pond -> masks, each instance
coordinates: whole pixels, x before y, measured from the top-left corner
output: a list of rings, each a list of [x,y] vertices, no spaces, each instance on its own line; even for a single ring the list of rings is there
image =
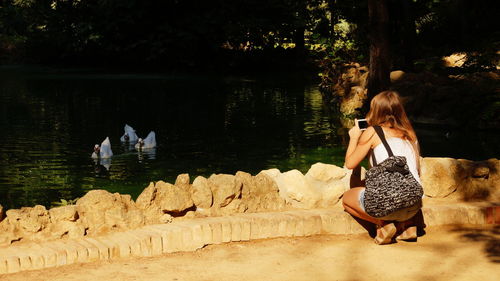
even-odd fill
[[[257,77],[237,77],[225,75],[183,75],[106,73],[93,70],[63,71],[48,69],[17,67],[1,67],[0,72],[0,204],[7,208],[16,208],[41,204],[47,207],[61,199],[69,200],[82,196],[87,190],[100,189],[129,194],[134,198],[152,181],[162,180],[173,183],[179,174],[188,172],[192,180],[199,175],[207,177],[214,173],[234,173],[243,171],[255,174],[264,169],[277,168],[283,171],[297,169],[305,173],[313,163],[320,162],[343,165],[346,141],[345,131],[336,127],[335,117],[324,104],[315,82],[297,75],[276,74]],[[478,160],[494,157],[499,149],[490,149],[481,134],[466,138],[462,132],[449,131],[445,128],[436,129],[422,128],[418,130],[424,156],[438,156],[461,157]],[[151,131],[155,131],[158,145],[155,150],[141,153],[119,142],[125,124],[132,126],[140,137],[144,137]],[[101,143],[106,137],[110,138],[114,155],[107,165],[97,165],[90,156],[95,144]]]

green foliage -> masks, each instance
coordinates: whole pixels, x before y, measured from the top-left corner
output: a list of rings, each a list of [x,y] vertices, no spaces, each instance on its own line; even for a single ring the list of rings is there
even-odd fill
[[[134,64],[149,63],[161,65],[208,64],[221,59],[228,53],[260,53],[266,50],[296,48],[299,52],[302,47],[316,58],[325,58],[336,64],[367,59],[368,49],[368,19],[367,1],[309,0],[216,0],[212,1],[190,0],[141,1],[137,0],[52,0],[8,0],[2,2],[0,11],[1,49],[5,55],[1,59],[17,57],[48,63],[65,63],[96,62]],[[461,51],[483,53],[486,48],[498,49],[498,29],[495,22],[497,11],[494,1],[432,0],[388,0],[389,6],[394,9],[393,14],[398,15],[401,2],[409,5],[418,41],[414,47],[419,49],[418,54],[426,57]],[[399,50],[402,33],[395,32],[402,27],[401,22],[393,21],[393,50]],[[481,67],[492,61],[477,55],[469,64]]]
[[[51,208],[54,207],[66,206],[71,205],[75,205],[79,198],[75,198],[75,199],[68,200],[61,198],[60,201],[51,202]]]
[[[32,7],[35,2],[35,0],[14,0],[12,4],[19,7],[26,8]]]

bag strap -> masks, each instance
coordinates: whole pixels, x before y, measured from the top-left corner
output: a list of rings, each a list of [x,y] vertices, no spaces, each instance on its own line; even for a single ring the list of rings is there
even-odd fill
[[[385,137],[383,130],[380,126],[373,126],[377,134],[381,140],[388,153],[389,157],[395,156],[394,155]]]
[[[371,151],[372,163],[372,167],[376,166],[377,164],[376,158],[374,152],[373,148]]]

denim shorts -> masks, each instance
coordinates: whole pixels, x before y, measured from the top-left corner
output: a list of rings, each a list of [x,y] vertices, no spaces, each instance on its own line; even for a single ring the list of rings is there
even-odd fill
[[[422,207],[422,203],[420,202],[412,206],[402,209],[396,211],[383,217],[378,217],[377,219],[383,220],[398,221],[405,221],[411,218],[416,215],[421,208]],[[363,211],[366,213],[365,207],[364,206],[364,202],[365,190],[362,190],[359,194],[359,204]]]
[[[366,212],[365,208],[364,207],[364,199],[365,189],[363,189],[359,194],[359,204],[363,211]]]

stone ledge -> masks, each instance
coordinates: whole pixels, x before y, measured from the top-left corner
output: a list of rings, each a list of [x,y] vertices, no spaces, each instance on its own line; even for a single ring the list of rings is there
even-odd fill
[[[70,264],[133,257],[144,257],[182,251],[194,251],[206,245],[240,241],[281,237],[308,236],[319,234],[350,234],[367,232],[350,215],[341,210],[327,209],[314,209],[267,213],[246,213],[223,217],[215,217],[201,218],[167,224],[150,225],[137,229],[95,237],[89,237],[41,243],[32,243],[8,247],[0,249],[0,274],[60,266]],[[478,204],[464,203],[424,207],[423,212],[426,225],[433,226],[452,224],[500,224],[500,203],[483,203]]]

